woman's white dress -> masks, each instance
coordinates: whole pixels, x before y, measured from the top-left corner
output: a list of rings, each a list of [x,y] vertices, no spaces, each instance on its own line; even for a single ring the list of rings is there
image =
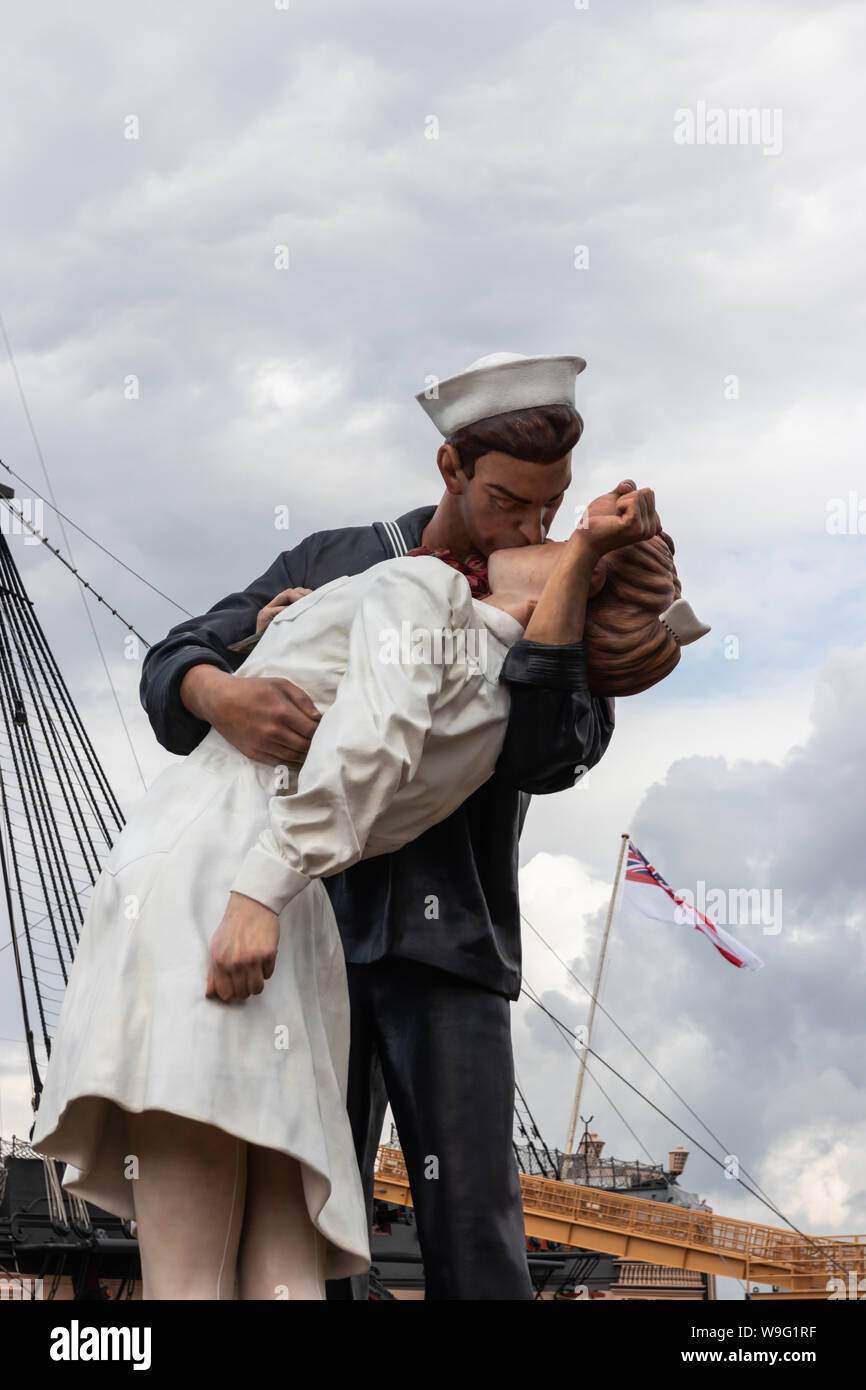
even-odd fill
[[[365,1203],[346,1108],[349,1043],[349,1007],[343,951],[331,903],[319,878],[372,854],[393,851],[454,810],[492,771],[504,736],[508,696],[497,675],[508,646],[522,631],[508,615],[471,599],[465,578],[429,556],[385,562],[350,580],[337,580],[278,615],[236,676],[286,676],[305,689],[324,713],[299,780],[291,772],[275,787],[275,768],[246,759],[213,729],[191,755],[160,774],[116,841],[93,892],[60,1016],[32,1141],[34,1148],[67,1162],[62,1186],[110,1212],[135,1219],[122,1112],[158,1109],[195,1119],[300,1159],[309,1216],[326,1240],[326,1279],[364,1272],[370,1261]],[[280,912],[280,940],[274,973],[259,995],[227,1003],[205,996],[210,943],[234,887]],[[382,647],[382,634],[407,622],[474,631],[475,662],[394,662]]]

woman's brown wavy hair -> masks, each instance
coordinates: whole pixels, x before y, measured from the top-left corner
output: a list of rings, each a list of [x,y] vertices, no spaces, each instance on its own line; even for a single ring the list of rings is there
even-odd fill
[[[637,694],[664,679],[680,661],[680,644],[658,617],[681,595],[681,586],[673,560],[674,542],[664,531],[655,537],[605,554],[599,562],[606,575],[604,587],[587,603],[584,635],[590,690],[594,695],[621,696]]]

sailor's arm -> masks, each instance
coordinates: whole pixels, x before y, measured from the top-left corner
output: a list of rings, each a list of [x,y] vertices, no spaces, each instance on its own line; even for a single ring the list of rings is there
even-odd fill
[[[500,678],[508,683],[510,696],[509,720],[497,770],[512,785],[526,792],[544,794],[567,789],[602,758],[614,730],[614,702],[590,694],[583,635],[586,605],[595,558],[589,549],[577,541],[567,563],[550,579],[525,631],[524,638],[513,645],[504,662]]]
[[[245,655],[228,650],[231,644],[256,633],[259,612],[280,592],[305,585],[310,537],[280,557],[244,590],[225,597],[204,615],[182,621],[145,655],[140,684],[140,698],[159,743],[175,754],[191,753],[212,726],[248,756],[276,762],[292,753],[306,753],[307,741],[315,725],[315,711],[300,701],[300,713],[307,721],[295,717],[293,692],[298,690],[290,682],[258,681],[254,692],[249,682],[234,681],[234,674]],[[275,731],[282,734],[287,712],[290,723],[298,726],[293,737],[272,737]]]
[[[547,794],[567,789],[599,762],[610,742],[615,724],[614,699],[594,696],[589,691],[584,648],[582,642],[554,646],[523,641],[513,645],[499,678],[508,682],[510,695],[509,720],[497,771],[510,785],[530,794]]]

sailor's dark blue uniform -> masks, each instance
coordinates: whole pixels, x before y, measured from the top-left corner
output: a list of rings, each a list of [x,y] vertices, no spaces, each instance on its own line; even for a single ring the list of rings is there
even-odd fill
[[[353,1024],[348,1105],[367,1198],[372,1206],[372,1168],[387,1102],[391,1104],[410,1178],[425,1268],[426,1298],[530,1299],[522,1210],[512,1145],[514,1082],[508,1001],[518,998],[521,978],[521,941],[517,885],[518,839],[531,794],[554,792],[574,785],[578,769],[595,766],[611,741],[614,703],[589,694],[583,643],[553,646],[520,640],[510,649],[500,675],[510,686],[511,712],[503,750],[494,775],[452,815],[394,855],[372,858],[325,882],[337,917],[347,963]],[[315,533],[279,556],[263,575],[204,614],[180,623],[146,653],[140,695],[159,743],[176,754],[190,753],[210,727],[185,709],[178,690],[188,669],[203,662],[234,672],[244,658],[228,646],[255,632],[257,611],[286,587],[314,588],[415,548],[435,509],[427,506],[389,522]],[[366,1276],[329,1285],[329,1297],[366,1297]]]

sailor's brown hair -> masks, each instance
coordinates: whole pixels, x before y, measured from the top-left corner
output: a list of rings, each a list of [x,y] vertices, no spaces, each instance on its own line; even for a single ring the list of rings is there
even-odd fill
[[[457,451],[463,472],[472,479],[477,459],[488,452],[502,452],[514,458],[543,464],[555,462],[568,454],[581,437],[585,423],[576,408],[565,404],[525,409],[499,414],[463,427],[451,433],[445,441]]]
[[[680,644],[672,633],[658,618],[682,593],[674,562],[674,542],[665,532],[647,540],[606,553],[598,563],[605,573],[605,585],[587,602],[584,635],[590,691],[595,695],[622,696],[637,694],[664,679],[680,661]]]

